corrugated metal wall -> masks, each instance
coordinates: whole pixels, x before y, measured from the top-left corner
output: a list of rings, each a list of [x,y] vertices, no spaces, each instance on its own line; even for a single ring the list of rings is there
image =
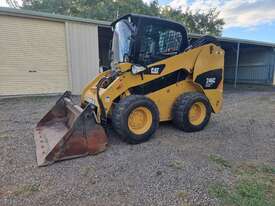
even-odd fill
[[[80,93],[85,85],[98,74],[99,68],[99,63],[98,40],[98,30],[97,25],[76,23],[70,22],[66,22],[66,29],[67,45],[69,60],[70,77],[71,81],[71,87],[73,94],[80,94]]]
[[[254,45],[247,45],[241,44],[240,49],[239,61],[239,65],[237,71],[237,83],[251,83],[268,84],[268,85],[273,83],[274,73],[274,53],[273,48]],[[233,42],[231,47],[228,47],[229,43],[227,43],[227,47],[225,49],[225,82],[234,82],[235,78],[236,60],[236,54],[237,54],[235,46]]]
[[[246,65],[248,66],[239,66],[239,68],[237,72],[237,83],[251,83],[268,84],[272,84],[273,78],[273,65],[260,65],[252,66]],[[225,73],[225,81],[229,82],[233,82],[234,81],[235,73],[235,67],[233,66],[230,67],[226,66]]]
[[[47,21],[43,20],[25,18],[6,16],[0,15],[0,95],[36,94],[51,93],[58,93],[68,89],[69,82],[68,77],[67,60],[64,23]]]

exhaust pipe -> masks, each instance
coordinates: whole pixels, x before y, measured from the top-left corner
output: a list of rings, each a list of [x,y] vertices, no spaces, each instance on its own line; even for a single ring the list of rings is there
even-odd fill
[[[34,132],[34,138],[36,146],[36,153],[38,166],[45,166],[53,163],[57,161],[79,157],[102,152],[106,149],[107,143],[107,137],[104,128],[95,121],[95,106],[89,103],[83,110],[79,105],[74,105],[71,99],[71,93],[67,91],[62,96],[51,109],[38,123]]]

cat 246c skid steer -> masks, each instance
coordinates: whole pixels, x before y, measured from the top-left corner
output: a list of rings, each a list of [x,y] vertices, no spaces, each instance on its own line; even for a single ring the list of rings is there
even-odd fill
[[[36,147],[37,161],[39,166],[47,165],[56,161],[71,158],[102,152],[106,149],[107,141],[105,130],[107,124],[111,124],[114,129],[122,139],[132,144],[136,144],[149,140],[156,130],[160,122],[171,120],[174,125],[185,132],[193,132],[202,130],[208,123],[212,112],[216,113],[220,111],[223,103],[223,84],[224,52],[214,37],[206,36],[199,39],[189,45],[186,30],[181,24],[160,18],[141,15],[129,14],[112,23],[113,33],[112,47],[110,52],[111,60],[110,68],[102,72],[85,87],[81,95],[81,105],[73,105],[70,92],[65,92],[52,108],[41,120],[37,125],[34,136]]]

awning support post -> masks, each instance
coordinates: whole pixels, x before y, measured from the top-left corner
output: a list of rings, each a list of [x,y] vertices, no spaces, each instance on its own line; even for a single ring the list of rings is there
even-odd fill
[[[237,47],[236,62],[235,71],[234,84],[234,88],[238,87],[237,86],[238,71],[239,65],[239,58],[240,46],[240,42],[237,43]]]

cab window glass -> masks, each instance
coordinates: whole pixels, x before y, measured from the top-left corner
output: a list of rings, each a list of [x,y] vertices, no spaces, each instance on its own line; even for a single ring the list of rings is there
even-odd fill
[[[141,42],[138,60],[141,64],[149,65],[148,64],[164,59],[168,56],[171,56],[176,54],[180,52],[180,50],[182,43],[182,36],[181,32],[166,26],[157,25],[149,24],[144,27],[143,33],[141,37]]]

